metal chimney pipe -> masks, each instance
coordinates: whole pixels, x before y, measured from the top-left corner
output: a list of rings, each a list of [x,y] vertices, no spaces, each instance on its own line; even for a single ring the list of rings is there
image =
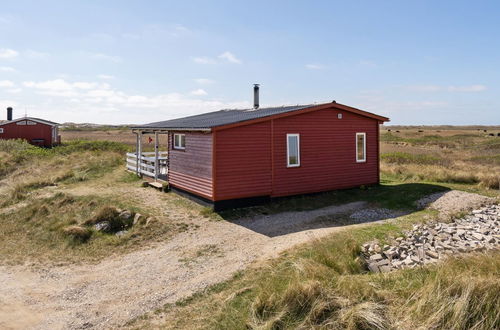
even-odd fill
[[[7,110],[7,119],[8,121],[12,121],[13,109],[12,107],[8,107]]]
[[[254,109],[258,109],[259,107],[259,84],[254,84]]]

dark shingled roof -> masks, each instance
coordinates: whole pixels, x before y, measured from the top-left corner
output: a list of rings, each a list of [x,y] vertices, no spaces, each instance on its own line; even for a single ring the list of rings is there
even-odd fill
[[[255,109],[229,109],[212,112],[181,118],[147,124],[135,127],[133,128],[154,128],[177,129],[209,129],[213,127],[221,126],[260,118],[303,109],[316,106],[318,104],[310,104],[308,105],[302,105],[274,107]]]

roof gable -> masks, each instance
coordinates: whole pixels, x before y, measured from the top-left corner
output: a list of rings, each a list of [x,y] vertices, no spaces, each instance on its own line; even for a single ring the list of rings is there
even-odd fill
[[[211,130],[212,128],[223,129],[227,126],[244,125],[257,121],[268,120],[278,116],[284,116],[293,115],[305,112],[331,108],[347,111],[371,118],[380,121],[388,121],[388,118],[344,105],[333,102],[332,103],[316,104],[290,106],[274,107],[255,109],[232,109],[222,110],[186,117],[152,123],[134,127],[134,129],[159,129],[182,130]]]
[[[45,120],[43,119],[31,117],[22,117],[24,118],[19,118],[14,120],[8,121],[0,121],[0,126],[9,124],[14,123],[25,120],[33,121],[39,123],[51,126],[56,126],[60,124],[54,122]]]

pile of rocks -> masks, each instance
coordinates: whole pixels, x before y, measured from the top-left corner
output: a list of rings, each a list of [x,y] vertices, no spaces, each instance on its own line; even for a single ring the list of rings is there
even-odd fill
[[[397,237],[393,244],[381,247],[377,242],[367,243],[362,246],[362,253],[367,263],[369,269],[373,272],[384,272],[407,267],[411,268],[421,265],[435,262],[449,255],[460,253],[500,248],[500,205],[491,205],[477,210],[473,210],[471,214],[450,223],[431,223],[414,225],[412,230],[405,233],[405,237]]]

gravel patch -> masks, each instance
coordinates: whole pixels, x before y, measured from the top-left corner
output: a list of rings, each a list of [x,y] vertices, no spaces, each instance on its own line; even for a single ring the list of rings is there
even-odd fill
[[[384,272],[404,268],[411,268],[436,262],[448,256],[463,253],[496,249],[500,248],[500,205],[491,205],[477,210],[473,210],[471,214],[450,223],[439,222],[422,225],[414,225],[413,230],[406,232],[404,237],[397,237],[393,245],[386,245],[382,247],[376,243],[367,243],[362,246],[362,250],[369,269],[373,272]]]
[[[472,193],[455,190],[451,190],[451,191],[435,193],[424,197],[417,201],[416,204],[418,208],[430,208],[439,211],[442,218],[446,218],[455,213],[463,211],[469,211],[475,208],[478,208],[485,205],[493,203],[495,200],[492,198]]]
[[[383,208],[367,208],[365,209],[359,210],[351,214],[349,218],[353,220],[354,223],[361,223],[375,221],[383,219],[390,219],[402,216],[406,213],[401,211],[396,211]]]

